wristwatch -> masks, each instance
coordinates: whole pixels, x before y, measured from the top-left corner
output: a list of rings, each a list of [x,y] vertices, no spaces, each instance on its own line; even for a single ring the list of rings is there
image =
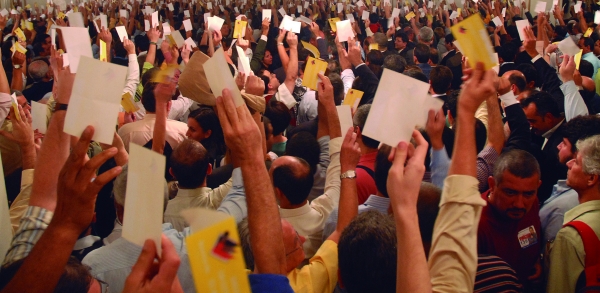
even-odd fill
[[[18,64],[16,64],[12,66],[16,69],[20,69],[22,66]]]
[[[53,108],[52,113],[54,113],[58,111],[62,110],[66,111],[68,107],[68,104],[55,103],[54,107]]]
[[[357,177],[356,174],[355,170],[348,170],[340,175],[340,179],[355,179]]]

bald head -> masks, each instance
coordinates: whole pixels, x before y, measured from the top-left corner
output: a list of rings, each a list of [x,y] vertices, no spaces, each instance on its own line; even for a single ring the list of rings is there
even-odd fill
[[[314,179],[310,170],[310,165],[304,160],[300,158],[291,156],[282,156],[273,162],[270,170],[270,174],[274,187],[280,190],[287,199],[292,205],[302,204],[307,198],[313,185]]]
[[[520,93],[526,89],[527,83],[526,79],[523,73],[517,70],[510,70],[503,74],[502,78],[508,79],[511,85],[511,89],[515,95],[519,95]]]
[[[33,61],[28,67],[28,70],[29,74],[35,82],[41,81],[45,78],[47,78],[49,71],[49,67],[47,63],[41,60],[35,60],[37,61]]]

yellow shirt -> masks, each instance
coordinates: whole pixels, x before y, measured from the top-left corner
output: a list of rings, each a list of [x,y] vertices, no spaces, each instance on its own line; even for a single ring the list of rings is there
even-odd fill
[[[337,283],[338,263],[338,245],[333,241],[327,239],[321,246],[314,256],[310,259],[308,264],[299,269],[295,269],[287,275],[292,289],[297,293],[329,293],[333,291]]]

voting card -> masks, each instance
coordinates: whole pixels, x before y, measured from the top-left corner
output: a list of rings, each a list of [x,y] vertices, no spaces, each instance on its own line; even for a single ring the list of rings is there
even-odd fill
[[[408,21],[409,21],[416,16],[414,12],[413,11],[409,12],[409,13],[405,15],[405,19]]]
[[[197,47],[196,43],[195,43],[191,37],[190,37],[188,38],[184,41],[184,42],[192,48],[193,48]]]
[[[355,22],[354,16],[351,14],[346,14],[346,15],[347,21],[348,19],[351,23]]]
[[[187,19],[183,21],[183,24],[186,32],[188,31],[192,31],[193,29],[193,27],[191,23],[190,19]]]
[[[190,14],[189,10],[184,10],[184,17],[190,18]]]
[[[112,144],[117,119],[120,106],[120,100],[128,71],[127,67],[101,61],[82,55],[78,62],[81,66],[76,75],[64,124],[64,132],[74,136],[79,137],[83,131],[88,125],[92,125],[95,129],[93,140],[101,143]]]
[[[174,31],[172,31],[167,37],[169,41],[172,46],[176,46],[177,48],[181,49],[185,43],[185,41],[183,37],[180,32],[181,31],[176,30]]]
[[[558,43],[557,48],[565,55],[574,56],[578,53],[580,49],[570,36],[565,38],[565,39]]]
[[[336,23],[337,33],[337,35],[339,42],[347,42],[349,38],[354,38],[355,36],[351,26],[351,24],[349,20],[343,20],[345,21],[340,21]]]
[[[92,50],[90,45],[88,29],[87,28],[69,27],[59,27],[62,32],[62,36],[68,55],[71,73],[76,73],[77,71],[81,56],[84,56],[92,58],[93,57]],[[107,144],[112,144],[112,137],[111,139]],[[90,81],[95,79],[91,78]],[[77,136],[81,135],[79,133]]]
[[[267,9],[263,9],[262,12],[262,20],[268,19],[270,22],[271,18],[271,10]]]
[[[287,14],[284,9],[285,8],[282,8],[278,9],[278,11],[279,12],[281,16],[283,16],[287,15]]]
[[[536,3],[535,10],[533,10],[537,13],[545,13],[546,11],[546,6],[548,4],[544,1],[539,1]]]
[[[16,118],[19,121],[21,121],[21,117],[20,112],[18,107],[19,105],[15,92],[11,96],[11,105]]]
[[[396,8],[393,8],[392,15],[391,13],[391,18],[394,19],[394,18],[399,17],[400,13],[400,9]]]
[[[528,20],[518,20],[514,23],[516,23],[517,29],[521,40],[524,41],[525,39],[525,35],[524,30],[525,28],[530,26],[530,22],[529,24]]]
[[[330,25],[331,30],[336,33],[337,29],[336,23],[342,20],[339,19],[341,18],[336,17],[335,18],[331,18],[328,20]]]
[[[171,34],[171,28],[169,23],[162,23],[163,29],[163,36],[165,37],[170,34]]]
[[[352,109],[356,110],[364,93],[364,92],[354,89],[350,88],[352,89],[349,89],[343,101],[343,105],[347,105],[351,107]]]
[[[237,20],[235,22],[233,37],[235,39],[242,37],[242,38],[245,37],[246,28],[247,24],[247,21]]]
[[[289,24],[290,31],[296,34],[299,34],[301,30],[301,22],[295,21],[290,21]]]
[[[302,82],[302,86],[305,86],[317,92],[317,85],[320,81],[318,77],[318,72],[324,75],[327,68],[327,62],[315,58],[309,57],[307,61],[306,67],[304,73],[304,78]]]
[[[128,35],[125,26],[119,26],[115,27],[116,30],[120,40],[122,42],[125,40],[123,39],[128,39]]]
[[[367,11],[363,11],[362,14],[361,19],[364,20],[368,20],[369,18],[369,12]]]
[[[69,26],[72,27],[85,27],[83,17],[81,12],[71,12],[66,14],[69,20]]]
[[[181,215],[190,224],[191,234],[185,240],[192,274],[197,292],[203,292],[226,293],[230,292],[243,293],[250,293],[250,287],[244,259],[242,247],[235,220],[232,216],[217,211],[201,208],[195,208],[182,211]]]
[[[132,113],[136,112],[140,109],[139,108],[131,94],[127,92],[122,95],[121,101],[121,105],[126,113]]]
[[[47,114],[48,108],[46,104],[39,103],[32,100],[31,104],[32,126],[33,130],[37,130],[44,135],[47,131]]]
[[[26,41],[26,37],[24,33],[21,29],[22,28],[17,27],[14,31],[15,36],[17,37],[19,41],[23,42]]]
[[[593,28],[589,27],[588,28],[584,34],[585,39],[586,38],[590,37],[590,36],[593,32]]]
[[[492,20],[494,23],[496,27],[500,27],[504,25],[503,24],[499,17],[497,16],[492,19]]]
[[[579,70],[580,63],[582,58],[582,50],[580,49],[578,53],[574,55],[574,61],[576,65],[576,69]]]
[[[343,4],[341,3],[337,3],[337,12],[338,14],[342,12],[343,10]]]
[[[172,3],[169,3],[167,4],[169,11],[173,12],[171,11],[174,11],[174,7]]]
[[[107,59],[108,53],[107,55],[108,49],[107,44],[102,40],[100,40],[99,47],[100,53],[99,60],[103,62],[108,62],[108,57]]]
[[[221,96],[223,89],[228,89],[232,95],[234,103],[238,107],[244,104],[244,101],[232,75],[224,55],[224,51],[222,47],[213,54],[215,55],[203,64],[204,72],[209,72],[212,74],[206,74],[206,78],[215,97]]]
[[[370,43],[369,46],[369,51],[374,50],[378,51],[379,49],[379,47],[377,43]]]
[[[163,155],[141,146],[134,143],[129,144],[129,156],[123,224],[122,234],[123,238],[137,245],[142,246],[147,239],[153,240],[156,244],[158,255],[160,254],[165,192],[165,188],[166,182],[164,178],[166,159]]]
[[[345,136],[346,132],[351,128],[353,128],[352,112],[351,107],[352,106],[346,105],[339,105],[341,106],[336,106],[336,111],[337,109],[338,116],[340,123],[342,136]]]
[[[127,10],[125,9],[120,9],[119,12],[119,16],[124,18],[127,19],[129,18],[129,14]]]
[[[422,106],[427,96],[430,86],[429,84],[415,79],[388,69],[384,69],[382,76],[373,101],[372,106],[364,127],[362,134],[383,143],[395,147],[401,141],[409,142],[413,131],[418,123],[422,115]]]
[[[462,54],[467,57],[471,67],[474,68],[477,62],[482,62],[486,71],[497,65],[492,59],[493,52],[494,53],[488,33],[479,14],[475,14],[451,27],[452,34],[460,45]]]
[[[3,17],[7,17],[5,16],[9,15],[8,9],[7,11],[5,8],[0,11],[0,15],[2,15]]]
[[[250,65],[250,61],[249,59],[242,48],[238,46],[235,46],[238,54],[238,70],[246,75],[246,79],[249,76],[252,71]]]
[[[211,32],[220,30],[223,25],[224,21],[225,20],[219,17],[215,16],[213,17],[209,17],[208,22],[208,27]]]
[[[424,99],[421,112],[422,114],[418,121],[417,126],[419,126],[423,128],[425,128],[427,123],[429,111],[434,110],[435,112],[439,111],[442,107],[444,103],[444,101],[440,99],[427,94],[426,98]]]
[[[309,18],[302,15],[296,20],[298,20],[307,24],[307,25],[311,25],[313,21]]]
[[[148,32],[151,28],[150,21],[146,19],[144,21],[145,27],[145,31]]]
[[[574,8],[574,12],[577,13],[579,13],[581,11],[582,1],[577,1],[573,8]]]
[[[317,59],[320,58],[320,53],[318,49],[318,48],[311,44],[307,42],[303,41],[301,41],[302,44],[304,48],[311,52]]]
[[[153,27],[157,27],[159,24],[158,11],[156,11],[152,13],[151,17],[152,23],[151,22],[152,26]]]

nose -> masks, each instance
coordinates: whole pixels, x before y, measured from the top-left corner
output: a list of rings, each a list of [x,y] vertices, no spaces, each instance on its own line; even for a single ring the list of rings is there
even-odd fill
[[[513,204],[514,208],[524,209],[525,208],[523,198],[520,194],[519,196],[517,196]]]

